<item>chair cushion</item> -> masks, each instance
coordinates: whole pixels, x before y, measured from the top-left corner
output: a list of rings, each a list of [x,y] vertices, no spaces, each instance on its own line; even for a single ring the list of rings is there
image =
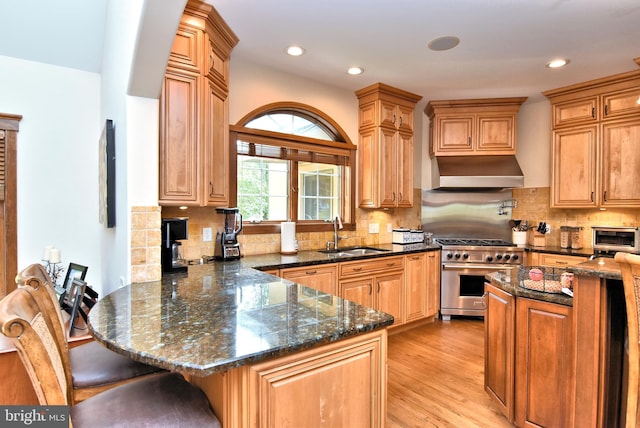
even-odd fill
[[[125,356],[116,353],[108,349],[96,342],[91,342],[69,349],[69,355],[73,384],[74,388],[86,388],[107,385],[140,376],[163,371],[162,369],[152,366],[137,362]]]
[[[179,373],[165,373],[135,381],[109,390],[96,395],[70,408],[71,420],[75,428],[86,427],[172,427],[221,427],[220,423],[210,408],[206,395],[198,388],[190,384]]]

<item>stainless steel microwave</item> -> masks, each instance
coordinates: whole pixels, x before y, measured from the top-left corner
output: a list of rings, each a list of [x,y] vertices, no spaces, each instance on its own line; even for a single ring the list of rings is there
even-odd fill
[[[619,251],[623,252],[640,253],[640,228],[636,227],[610,226],[593,226],[593,248],[595,252],[600,254],[605,253],[614,253]]]

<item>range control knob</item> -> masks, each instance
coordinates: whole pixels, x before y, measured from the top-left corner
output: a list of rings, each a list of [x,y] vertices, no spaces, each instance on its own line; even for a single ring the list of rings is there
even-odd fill
[[[460,254],[458,253],[456,253],[455,256],[456,259],[460,259]]]
[[[446,257],[448,258],[446,259],[452,259],[453,255],[452,253],[447,253]]]
[[[515,253],[512,257],[513,260],[515,261],[519,259],[519,256],[516,254]]]
[[[487,262],[491,262],[493,261],[493,257],[491,256],[487,256],[486,259]]]
[[[503,256],[501,254],[497,254],[495,257],[498,261],[502,259]]]
[[[504,256],[504,260],[507,261],[512,257],[508,254],[505,254]]]
[[[465,260],[469,258],[469,254],[467,253],[463,253],[462,257],[464,258],[462,259],[466,259]]]

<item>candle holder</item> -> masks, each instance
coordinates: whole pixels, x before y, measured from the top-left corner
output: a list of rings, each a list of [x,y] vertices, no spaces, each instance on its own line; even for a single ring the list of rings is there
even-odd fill
[[[61,264],[61,262],[52,262],[48,260],[43,260],[45,268],[54,285],[56,285],[58,280],[59,276],[63,273],[64,269]]]

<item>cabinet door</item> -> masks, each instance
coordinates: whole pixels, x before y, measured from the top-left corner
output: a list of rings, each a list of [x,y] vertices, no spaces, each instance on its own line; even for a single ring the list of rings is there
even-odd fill
[[[477,115],[477,131],[474,144],[476,151],[485,154],[516,154],[516,115],[493,114],[484,113]]]
[[[398,132],[396,145],[397,153],[396,153],[398,164],[394,174],[397,178],[397,207],[413,207],[413,176],[414,146],[412,134],[406,134],[402,132]]]
[[[395,319],[393,326],[395,326],[403,323],[404,307],[404,272],[398,272],[385,275],[376,276],[374,284],[376,299],[376,304],[375,308],[380,311],[393,315]]]
[[[516,425],[522,427],[571,427],[570,421],[572,412],[571,383],[573,369],[572,322],[572,308],[565,306],[523,298],[519,298],[516,307],[516,330],[515,417]]]
[[[299,268],[281,269],[281,277],[289,280],[333,295],[337,294],[337,266],[333,264],[332,265],[312,266],[308,266]]]
[[[405,268],[405,311],[406,315],[405,320],[407,322],[423,318],[427,316],[427,301],[428,293],[427,288],[429,278],[427,272],[427,253],[406,255]]]
[[[358,166],[358,189],[359,207],[373,208],[378,206],[378,191],[380,178],[380,171],[378,165],[378,145],[377,140],[378,128],[372,128],[365,130],[361,130],[357,152]]]
[[[179,26],[174,39],[168,62],[168,66],[173,67],[180,68],[187,71],[199,74],[202,60],[201,55],[201,48],[203,41],[203,34],[201,30],[195,27],[189,25],[183,22]]]
[[[571,207],[597,207],[596,192],[596,162],[597,126],[586,127],[566,130],[557,130],[553,132],[552,153],[551,202],[552,208]]]
[[[640,96],[640,90],[636,88],[609,93],[602,96],[603,108],[603,118],[614,118],[640,114],[640,107],[637,102]]]
[[[485,301],[486,305],[484,317],[485,335],[485,370],[484,385],[485,389],[509,421],[513,421],[514,415],[514,397],[515,329],[515,302],[513,296],[485,282]]]
[[[199,150],[198,145],[200,132],[198,128],[199,84],[199,76],[178,70],[167,69],[162,90],[160,104],[161,108],[160,115],[159,172],[160,181],[159,186],[159,205],[199,205],[200,201],[199,186],[199,171],[198,164]]]
[[[204,134],[202,152],[205,156],[203,160],[203,196],[205,205],[214,206],[228,206],[229,202],[229,144],[227,127],[228,119],[227,95],[217,84],[205,78],[206,84],[204,98],[204,111],[203,118]]]
[[[598,119],[598,96],[591,96],[593,97],[582,98],[574,100],[563,102],[553,104],[553,109],[552,116],[554,128],[562,126],[566,126],[580,124],[595,123]]]
[[[602,184],[601,205],[619,207],[640,206],[640,121],[635,120],[625,122],[605,123],[602,128]]]
[[[398,177],[401,173],[396,170],[398,163],[396,156],[397,154],[397,131],[380,126],[379,131],[380,146],[379,163],[379,171],[380,207],[393,207],[397,206],[399,196],[397,190]]]
[[[434,145],[436,154],[447,154],[447,152],[459,153],[462,152],[467,152],[471,153],[473,149],[472,142],[472,132],[474,119],[472,115],[466,116],[436,116],[435,135],[431,136],[435,141]]]
[[[402,131],[413,134],[414,120],[413,121],[414,115],[413,117],[414,110],[412,105],[411,107],[399,105],[397,108],[397,114],[398,120],[396,124],[396,128],[400,131]]]
[[[441,266],[440,251],[432,251],[427,253],[427,309],[426,316],[436,316],[438,313],[440,305],[440,274]]]
[[[372,308],[374,308],[374,298],[373,277],[365,277],[355,280],[345,281],[341,281],[339,285],[340,290],[339,294],[341,298]]]

